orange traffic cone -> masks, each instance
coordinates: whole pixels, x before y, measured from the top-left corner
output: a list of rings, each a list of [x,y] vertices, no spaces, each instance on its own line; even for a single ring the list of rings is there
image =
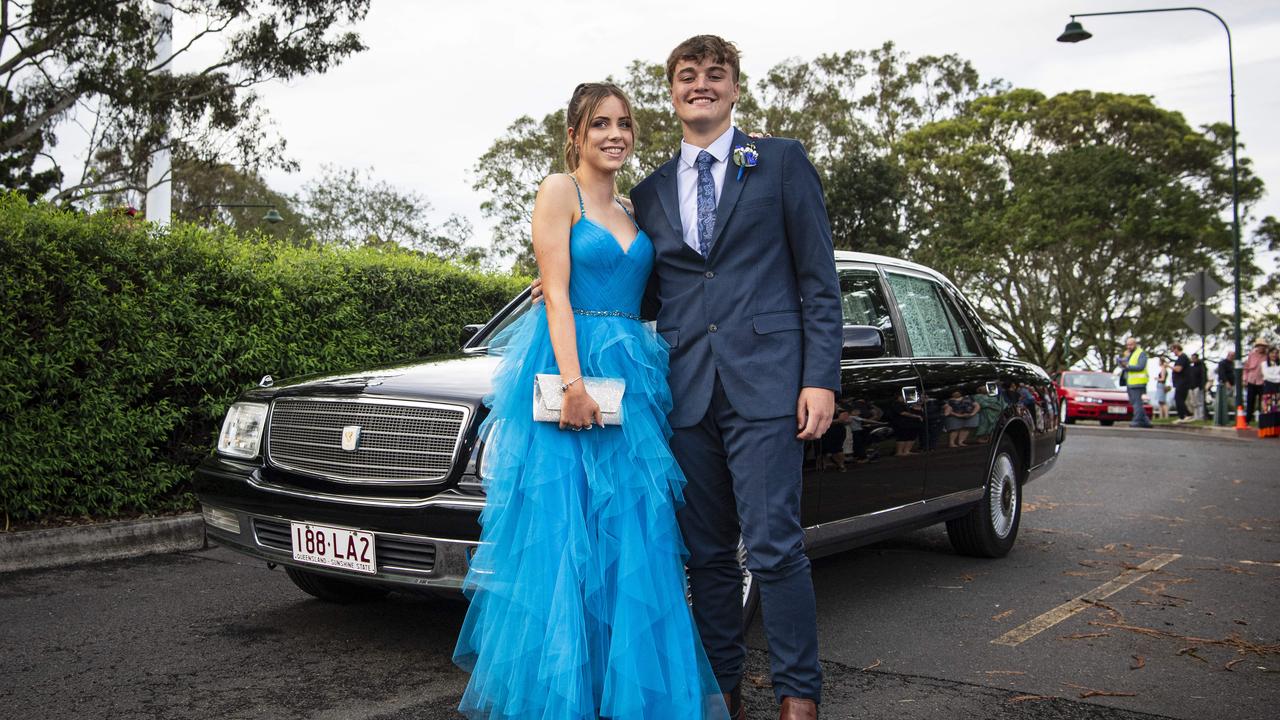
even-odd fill
[[[1237,405],[1235,430],[1246,430],[1248,429],[1244,407],[1241,405]]]

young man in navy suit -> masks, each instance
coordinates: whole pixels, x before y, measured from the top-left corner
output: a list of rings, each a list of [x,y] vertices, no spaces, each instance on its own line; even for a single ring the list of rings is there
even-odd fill
[[[701,637],[733,718],[745,718],[740,689],[744,658],[739,537],[745,543],[748,567],[760,587],[774,690],[784,719],[816,718],[821,686],[814,596],[799,514],[804,440],[818,440],[830,426],[839,389],[842,319],[830,231],[818,175],[798,141],[780,138],[752,139],[732,126],[732,110],[739,97],[739,57],[735,45],[715,36],[701,34],[673,49],[666,66],[673,106],[683,128],[680,153],[631,191],[639,224],[652,239],[656,254],[646,312],[670,347],[672,449],[688,480],[679,520],[688,548],[694,613]]]

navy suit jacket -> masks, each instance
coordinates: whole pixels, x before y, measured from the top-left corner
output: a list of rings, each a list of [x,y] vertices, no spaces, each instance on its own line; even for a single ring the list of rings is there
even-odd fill
[[[657,331],[671,347],[669,380],[674,400],[670,421],[675,428],[696,425],[707,413],[717,372],[732,408],[749,420],[794,415],[800,387],[820,387],[839,392],[842,327],[840,296],[829,223],[819,177],[799,141],[781,138],[752,139],[735,129],[733,146],[755,143],[760,161],[737,180],[738,167],[731,162],[726,169],[710,251],[705,258],[684,243],[678,200],[676,156],[636,186],[631,195],[638,223],[651,238],[657,254],[644,309],[645,317],[656,319]]]

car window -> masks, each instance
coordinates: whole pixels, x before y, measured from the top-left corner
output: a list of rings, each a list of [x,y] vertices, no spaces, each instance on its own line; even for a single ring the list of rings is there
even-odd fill
[[[841,270],[839,274],[843,324],[878,327],[885,335],[886,351],[889,355],[898,355],[896,335],[892,323],[888,305],[881,288],[878,272],[872,269],[854,268]]]
[[[493,327],[489,331],[477,336],[467,347],[481,349],[489,346],[496,336],[532,309],[532,302],[526,297]]]
[[[948,314],[939,293],[939,289],[933,281],[919,277],[888,272],[886,277],[896,299],[913,355],[917,357],[956,357],[960,355],[959,345],[953,332]]]
[[[1066,386],[1072,388],[1115,389],[1119,387],[1116,377],[1108,373],[1100,372],[1091,372],[1087,373],[1073,373],[1066,376]]]
[[[981,355],[978,343],[969,326],[962,318],[949,293],[942,292],[940,295],[942,299],[955,336],[959,339],[960,356],[973,357]]]

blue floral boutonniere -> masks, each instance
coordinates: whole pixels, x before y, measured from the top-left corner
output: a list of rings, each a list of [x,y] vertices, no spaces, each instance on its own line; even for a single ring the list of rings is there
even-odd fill
[[[734,163],[738,166],[737,181],[742,182],[745,170],[756,166],[759,161],[759,155],[754,143],[750,143],[744,146],[737,146],[733,148],[732,155]]]

